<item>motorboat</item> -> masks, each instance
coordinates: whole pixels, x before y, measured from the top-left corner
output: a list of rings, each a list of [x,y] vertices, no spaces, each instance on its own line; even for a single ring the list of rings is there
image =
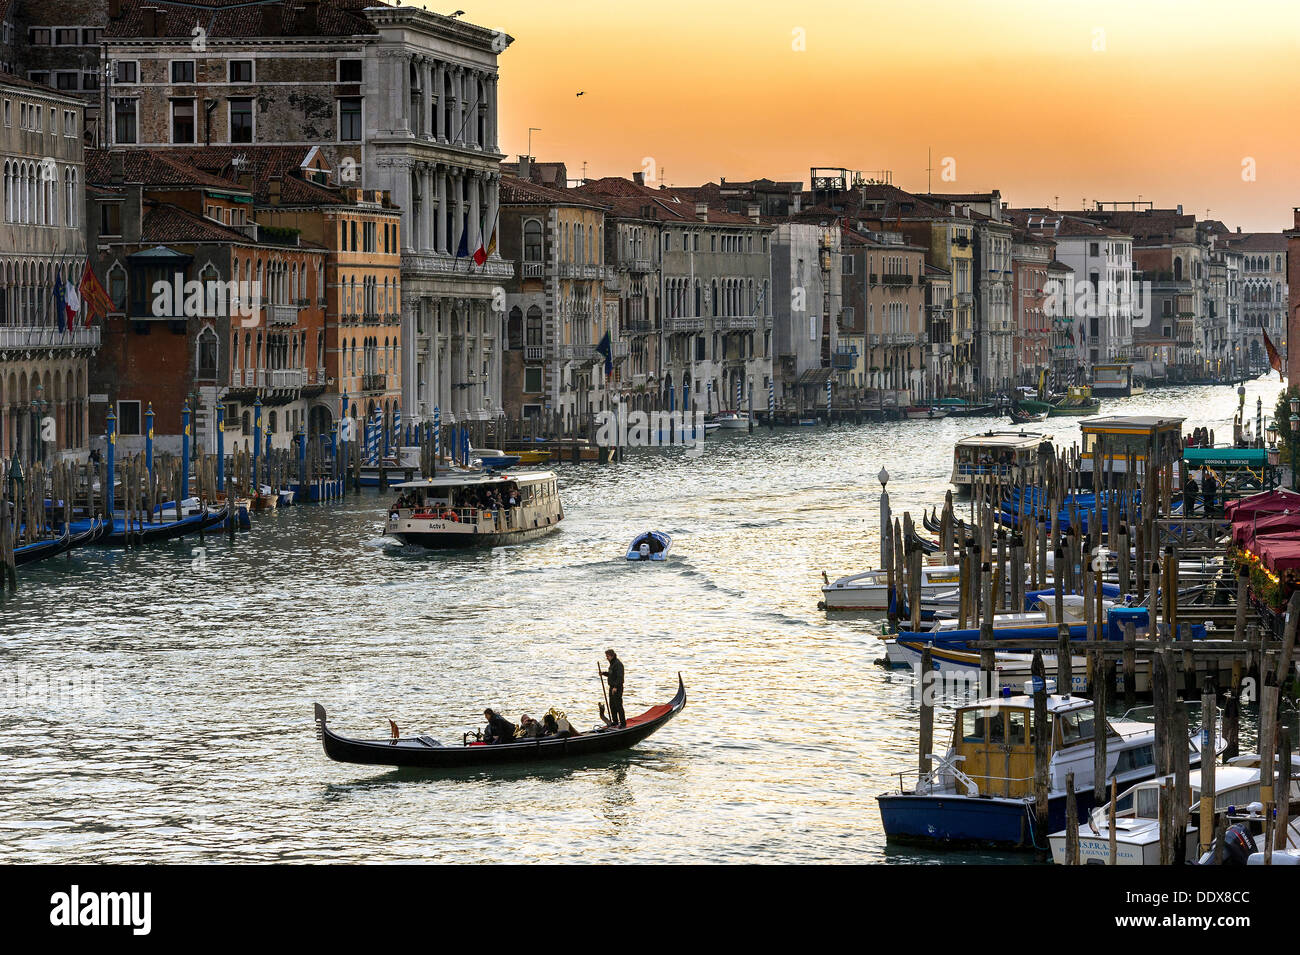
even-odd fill
[[[672,539],[669,534],[659,531],[648,531],[634,538],[629,546],[626,556],[627,561],[662,561],[666,559],[672,544]]]
[[[389,508],[384,534],[406,543],[435,549],[514,545],[555,531],[565,516],[556,476],[552,471],[496,470],[487,467],[396,484],[393,489],[400,495]],[[512,496],[517,500],[513,507],[507,503]]]

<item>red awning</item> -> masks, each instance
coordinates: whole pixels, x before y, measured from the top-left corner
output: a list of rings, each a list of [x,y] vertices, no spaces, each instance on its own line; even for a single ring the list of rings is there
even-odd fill
[[[1277,514],[1287,511],[1300,512],[1300,493],[1280,489],[1274,491],[1245,497],[1225,505],[1224,510],[1225,517],[1234,523],[1262,514]]]
[[[1245,546],[1253,550],[1252,541],[1258,536],[1272,536],[1290,532],[1300,536],[1300,510],[1291,513],[1275,514],[1258,514],[1234,522],[1232,529],[1233,542],[1238,546]]]
[[[1252,550],[1259,555],[1264,566],[1275,575],[1280,577],[1286,572],[1300,572],[1300,539],[1293,532],[1278,536],[1265,536],[1256,538],[1253,543]]]

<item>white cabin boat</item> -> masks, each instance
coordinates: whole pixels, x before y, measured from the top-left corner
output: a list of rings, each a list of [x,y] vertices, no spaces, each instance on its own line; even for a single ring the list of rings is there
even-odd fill
[[[1049,433],[1020,430],[992,430],[958,440],[954,448],[954,463],[950,482],[960,490],[968,490],[976,480],[991,475],[999,482],[1012,481],[1017,474],[1031,482],[1036,478],[1038,470],[1038,451],[1041,444],[1053,440]]]
[[[822,589],[825,610],[855,611],[886,611],[889,606],[888,570],[870,570],[839,578],[824,585]],[[935,595],[952,590],[959,582],[959,569],[957,565],[922,565],[921,595]]]
[[[456,548],[518,544],[555,531],[565,515],[555,474],[550,471],[455,471],[448,475],[400,483],[393,488],[399,495],[390,507],[384,533],[405,543],[432,548]],[[518,503],[511,508],[508,503],[513,492]],[[499,496],[502,506],[495,505]]]
[[[1173,776],[1165,776],[1143,782],[1121,793],[1115,800],[1116,865],[1160,865],[1160,793],[1162,788],[1173,784]],[[1256,756],[1254,765],[1229,765],[1215,768],[1215,812],[1227,813],[1229,819],[1250,818],[1254,806],[1254,815],[1258,815],[1261,792],[1258,760]],[[1084,864],[1110,864],[1110,803],[1094,809],[1079,830],[1079,861]],[[1199,769],[1189,772],[1191,820],[1185,834],[1186,843],[1185,860],[1196,859],[1199,843],[1199,818],[1202,774]],[[1053,860],[1060,865],[1065,863],[1066,830],[1062,829],[1049,837]]]
[[[750,427],[750,416],[744,412],[723,411],[717,414],[705,424],[715,424],[719,430],[738,430],[747,431]]]

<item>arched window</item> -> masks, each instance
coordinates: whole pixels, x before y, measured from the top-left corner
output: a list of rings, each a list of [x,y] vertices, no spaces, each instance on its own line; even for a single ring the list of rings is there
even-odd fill
[[[211,327],[205,327],[198,337],[196,344],[197,378],[205,380],[214,380],[217,376],[217,365],[218,345],[216,333]]]

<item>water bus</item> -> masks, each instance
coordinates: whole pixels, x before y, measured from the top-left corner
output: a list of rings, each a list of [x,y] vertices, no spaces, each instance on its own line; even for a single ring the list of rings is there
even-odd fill
[[[390,507],[384,533],[405,543],[437,549],[513,545],[552,533],[565,517],[555,473],[548,471],[519,471],[486,469],[475,471],[457,471],[436,477],[404,482],[393,487],[399,496]],[[514,507],[507,504],[513,494],[517,502]]]
[[[1045,442],[1050,443],[1053,435],[1047,433],[1021,430],[991,430],[960,439],[954,447],[951,482],[959,491],[968,490],[977,479],[991,475],[1000,483],[1012,481],[1016,476],[1024,477],[1032,483],[1036,480],[1038,471],[1038,454],[1040,445]]]

